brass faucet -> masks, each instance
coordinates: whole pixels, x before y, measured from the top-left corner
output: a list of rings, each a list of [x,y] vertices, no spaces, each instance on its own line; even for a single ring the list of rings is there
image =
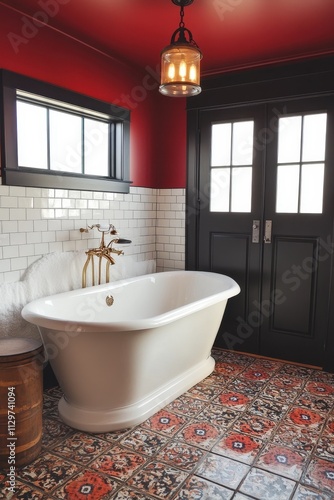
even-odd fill
[[[86,228],[80,228],[80,232],[88,233],[89,229],[97,228],[101,235],[101,239],[99,247],[87,250],[86,252],[87,258],[82,271],[82,288],[86,287],[87,270],[90,263],[91,265],[92,286],[95,286],[95,274],[94,257],[98,258],[98,284],[101,284],[102,268],[102,260],[106,258],[106,271],[105,273],[106,283],[109,282],[110,275],[109,271],[111,265],[115,264],[115,259],[109,254],[113,253],[120,255],[124,254],[124,251],[113,248],[113,244],[118,242],[119,239],[117,231],[111,223],[107,230],[99,224],[95,224]],[[105,234],[109,234],[117,237],[110,240],[110,241],[106,246],[104,238]]]

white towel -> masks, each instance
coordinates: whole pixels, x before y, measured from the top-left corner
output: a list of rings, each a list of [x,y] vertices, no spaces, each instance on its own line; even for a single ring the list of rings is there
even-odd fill
[[[67,291],[82,288],[82,270],[87,257],[84,251],[68,252],[57,252],[46,255],[35,262],[28,268],[19,282],[0,284],[0,337],[23,337],[41,339],[37,327],[25,321],[21,315],[22,308],[28,303],[38,298],[47,296]],[[131,256],[119,256],[115,255],[116,264],[110,267],[110,282],[150,273],[155,272],[155,260],[135,262]]]

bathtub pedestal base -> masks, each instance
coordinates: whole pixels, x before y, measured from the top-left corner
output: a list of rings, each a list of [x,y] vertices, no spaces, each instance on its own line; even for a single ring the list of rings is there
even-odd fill
[[[74,428],[85,431],[100,433],[124,429],[137,425],[144,421],[165,406],[205,378],[211,374],[215,365],[214,359],[211,356],[186,372],[175,378],[157,390],[141,400],[125,407],[106,410],[94,410],[82,408],[73,405],[63,396],[60,400],[58,405],[59,415],[65,423]]]

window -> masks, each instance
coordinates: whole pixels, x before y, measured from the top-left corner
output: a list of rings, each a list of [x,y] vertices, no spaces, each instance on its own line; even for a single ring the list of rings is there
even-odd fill
[[[278,138],[278,152],[276,206],[276,213],[322,213],[323,204],[324,171],[327,113],[318,113],[283,117],[279,119]]]
[[[236,121],[211,124],[211,148],[210,191],[210,212],[251,212],[251,204],[252,174],[254,121]]]
[[[129,111],[88,97],[10,72],[2,71],[3,115],[4,132],[2,136],[3,149],[2,162],[2,176],[4,184],[28,186],[118,192],[125,193],[129,191]]]

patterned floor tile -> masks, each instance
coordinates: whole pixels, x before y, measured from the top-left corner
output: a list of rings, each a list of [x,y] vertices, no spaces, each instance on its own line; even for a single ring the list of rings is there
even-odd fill
[[[43,414],[47,414],[56,410],[56,411],[58,415],[58,404],[59,400],[49,396],[50,395],[44,394],[43,397]]]
[[[111,498],[114,500],[155,500],[153,497],[149,496],[145,493],[140,493],[131,489],[127,487],[123,487]]]
[[[334,462],[334,441],[333,437],[327,434],[323,434],[321,438],[319,440],[315,449],[315,455],[318,457],[326,459],[331,461]]]
[[[140,467],[146,462],[145,458],[138,454],[116,445],[106,453],[100,456],[90,464],[90,468],[122,481],[126,480]]]
[[[53,452],[58,454],[61,456],[86,465],[96,457],[105,451],[110,447],[110,443],[87,434],[80,432],[76,432],[71,435],[52,448]]]
[[[282,368],[279,373],[280,375],[284,374],[289,376],[293,376],[297,377],[306,381],[313,375],[313,370],[302,366],[295,365],[285,364]]]
[[[333,497],[325,493],[317,491],[313,489],[306,487],[302,485],[299,485],[293,497],[292,496],[292,500],[333,500]]]
[[[198,419],[205,420],[206,422],[220,427],[222,431],[228,429],[237,418],[240,417],[241,413],[239,410],[230,408],[225,408],[221,405],[214,404],[210,404],[198,415]]]
[[[206,500],[231,500],[234,491],[227,488],[213,483],[204,479],[195,476],[191,476],[182,487],[175,497],[173,497],[173,500],[197,500],[201,499]]]
[[[29,499],[38,500],[51,500],[51,497],[33,487],[23,483],[20,481],[15,481],[15,486],[12,491],[7,488],[11,485],[4,483],[0,483],[0,500],[25,500]]]
[[[204,401],[210,401],[214,399],[221,391],[221,390],[220,386],[209,385],[206,383],[200,382],[202,383],[197,384],[186,393],[186,394]]]
[[[250,497],[241,493],[236,493],[234,497],[233,496],[233,500],[254,500],[254,497]]]
[[[311,410],[316,412],[319,411],[325,414],[330,412],[330,411],[333,406],[333,398],[323,397],[319,397],[313,396],[305,392],[300,395],[295,401],[294,403],[296,406],[300,406]]]
[[[280,445],[293,447],[294,449],[308,453],[312,452],[317,441],[319,437],[319,432],[315,429],[311,429],[306,427],[289,424],[281,423],[278,427],[273,438],[272,442]]]
[[[293,407],[287,414],[286,420],[291,423],[299,426],[316,429],[320,432],[325,420],[325,416],[324,415],[309,409],[300,407]]]
[[[54,398],[58,400],[63,396],[63,392],[59,386],[55,386],[55,387],[48,389],[46,392],[47,395]]]
[[[212,385],[216,385],[223,389],[230,379],[227,377],[222,373],[218,373],[217,371],[213,371],[210,376],[206,377],[203,381],[203,383]]]
[[[154,415],[143,423],[142,427],[148,428],[153,431],[158,432],[170,436],[174,436],[183,425],[190,420],[183,417],[175,414],[164,409],[159,411]]]
[[[280,370],[282,368],[283,364],[281,362],[263,358],[254,361],[251,366],[251,369],[256,370],[267,370],[271,372],[275,372]]]
[[[195,417],[207,404],[205,401],[191,397],[186,395],[182,395],[164,408],[181,415],[185,415],[189,417]]]
[[[334,396],[334,386],[328,383],[317,381],[308,381],[305,386],[305,390],[313,395],[330,396]]]
[[[42,446],[46,448],[51,446],[61,439],[62,439],[70,435],[74,432],[73,429],[68,426],[59,420],[53,419],[55,418],[43,417],[43,423]]]
[[[269,371],[260,367],[257,368],[252,366],[240,374],[238,378],[239,378],[250,381],[258,381],[263,382],[267,381],[272,377],[272,373]]]
[[[261,417],[247,413],[240,417],[234,424],[234,430],[257,437],[261,439],[268,439],[271,435],[276,427],[276,423],[271,420]]]
[[[263,391],[261,395],[267,399],[273,400],[276,402],[281,402],[291,404],[297,397],[300,391],[291,389],[287,387],[279,387],[272,384],[268,384]]]
[[[236,489],[249,471],[250,467],[247,465],[216,454],[210,453],[206,457],[197,470],[196,475],[208,480],[216,483],[222,486],[228,487],[232,489]]]
[[[211,355],[216,361],[220,359],[221,357],[225,355],[225,351],[219,348],[213,347],[211,351]],[[227,354],[231,353],[229,352],[231,351],[226,351]]]
[[[156,457],[157,460],[168,464],[176,467],[182,470],[191,472],[197,465],[201,459],[205,456],[205,452],[197,447],[191,446],[187,444],[180,441],[172,441],[159,452]]]
[[[262,398],[258,398],[249,406],[248,411],[251,414],[259,416],[273,421],[278,422],[287,411],[290,405],[284,403],[281,401],[275,401],[268,399]]]
[[[212,452],[237,460],[249,465],[253,463],[263,446],[263,441],[251,436],[236,432],[230,431],[213,447]]]
[[[96,437],[107,441],[111,443],[116,443],[116,442],[121,440],[121,438],[125,436],[131,429],[129,428],[130,429],[125,429],[121,430],[108,432],[104,433],[96,433],[90,434]]]
[[[330,435],[334,440],[334,416],[329,418],[324,427],[323,433],[326,435]]]
[[[320,370],[314,370],[310,378],[310,380],[322,382],[330,384],[333,386],[334,386],[334,373],[325,372]]]
[[[30,483],[44,491],[49,492],[69,479],[80,470],[80,466],[72,463],[67,460],[61,459],[57,456],[50,453],[45,453],[30,464],[22,468],[19,473],[19,477],[23,480]]]
[[[293,492],[296,483],[289,479],[283,477],[260,469],[254,468],[249,472],[239,491],[259,500],[288,500]]]
[[[197,446],[206,450],[209,450],[215,443],[218,439],[221,434],[221,429],[217,426],[215,426],[204,421],[198,420],[187,425],[180,431],[177,437],[179,440],[179,438],[191,445]]]
[[[245,410],[252,400],[246,395],[242,393],[235,391],[223,391],[214,401],[214,403],[219,403],[225,407],[229,407],[234,408],[240,410]]]
[[[140,490],[148,493],[149,495],[156,496],[160,499],[166,499],[171,497],[171,496],[187,478],[187,473],[179,470],[175,468],[159,462],[151,462],[146,466],[132,478],[129,480],[128,485],[133,486]]]
[[[235,379],[235,380],[228,384],[227,386],[227,390],[234,391],[234,390],[241,393],[246,395],[250,398],[254,398],[258,396],[258,394],[262,391],[264,386],[262,382],[242,380],[238,379]]]
[[[238,363],[229,362],[221,361],[217,361],[215,367],[215,372],[219,374],[223,375],[228,378],[233,378],[236,376],[246,368]]]
[[[110,495],[117,490],[120,484],[112,479],[91,471],[84,471],[84,472],[74,477],[63,486],[57,489],[53,494],[55,498],[63,500],[82,500],[86,499],[93,500],[105,500],[110,499]]]
[[[303,475],[301,482],[304,484],[312,486],[322,491],[333,494],[334,492],[334,463],[327,460],[322,459],[318,458],[313,458],[310,463],[306,471]]]
[[[308,455],[302,452],[291,449],[287,447],[269,444],[264,449],[259,456],[255,465],[259,468],[262,468],[269,471],[298,481],[300,478],[307,461]]]
[[[301,390],[304,386],[305,382],[306,381],[301,378],[291,375],[285,374],[281,372],[277,374],[270,380],[270,385],[273,386],[284,389],[297,390]]]
[[[156,454],[168,441],[168,437],[160,435],[142,427],[138,427],[131,432],[126,435],[120,442],[120,444],[137,452],[144,455],[148,456],[152,456]]]
[[[217,360],[220,360],[224,362],[236,363],[237,364],[245,367],[249,365],[254,362],[254,357],[239,353],[231,351],[232,350],[218,350],[220,351],[217,357]]]
[[[334,374],[283,362],[214,348],[212,354],[216,361],[215,370],[206,378],[140,425],[119,431],[98,434],[81,432],[71,428],[62,422],[58,413],[58,402],[62,394],[59,387],[45,390],[43,409],[43,445],[41,455],[28,466],[17,469],[15,494],[4,496],[6,473],[0,470],[0,500],[200,500],[334,500]]]

